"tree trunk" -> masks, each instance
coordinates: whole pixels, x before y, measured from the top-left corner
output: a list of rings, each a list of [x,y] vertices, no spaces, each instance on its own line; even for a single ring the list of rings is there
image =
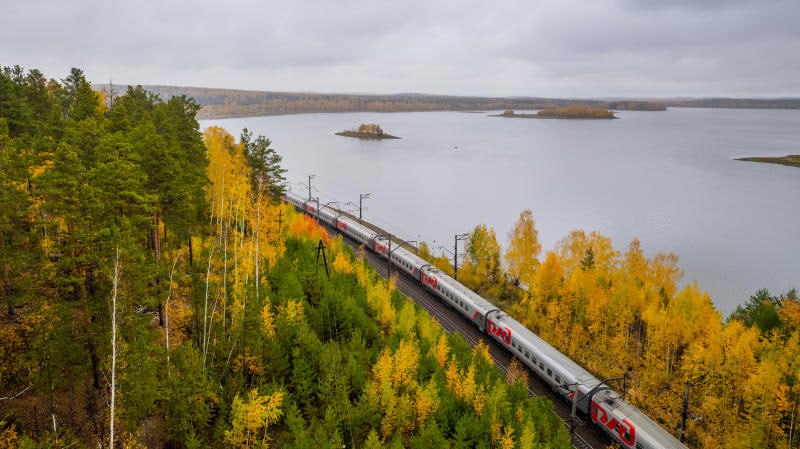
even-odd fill
[[[193,251],[192,238],[193,237],[189,236],[188,241],[188,248],[189,262],[189,266],[193,268]]]
[[[165,327],[164,307],[162,303],[159,300],[157,307],[157,314],[159,322],[159,326],[163,328]],[[157,283],[158,285],[159,281],[157,278]],[[157,293],[158,295],[158,290]]]
[[[152,232],[153,238],[153,246],[156,269],[156,275],[154,281],[156,288],[156,298],[160,298],[160,283],[161,277],[159,273],[161,254],[160,225],[160,220],[157,212],[153,217],[153,228]],[[160,299],[157,305],[157,311],[159,322],[159,326],[164,327],[163,306]]]
[[[160,220],[158,214],[154,214],[153,221],[153,233],[152,231],[153,239],[153,246],[156,264],[160,263],[161,253],[161,243],[160,238],[159,227]]]
[[[176,266],[179,259],[180,253],[177,253],[172,267],[170,271],[169,284],[169,292],[165,304],[165,314],[164,312],[165,319],[165,323],[164,327],[165,331],[165,343],[166,355],[167,377],[170,378],[170,346],[169,323],[169,302],[171,298],[172,288],[172,283],[174,271]]]
[[[116,314],[117,308],[116,304],[118,287],[119,265],[119,250],[117,247],[114,268],[113,288],[112,299],[112,342],[111,386],[110,411],[110,426],[109,449],[114,449],[115,429],[115,406],[116,374],[116,359],[117,355],[116,336],[117,331]]]
[[[7,312],[9,317],[15,317],[15,310],[14,305],[12,299],[12,292],[13,290],[10,277],[10,269],[9,264],[5,264],[3,288],[7,306]]]
[[[209,257],[207,269],[206,286],[205,290],[204,311],[203,332],[202,336],[203,366],[202,371],[205,375],[208,348],[207,346],[208,342],[207,338],[208,326],[208,305],[209,293],[210,275],[213,253],[215,248],[212,247]]]
[[[97,352],[97,346],[95,341],[91,323],[92,321],[89,303],[89,298],[84,286],[79,284],[75,286],[77,296],[79,296],[81,307],[81,319],[86,337],[86,346],[89,354],[92,367],[93,385],[94,389],[100,391],[100,385],[99,360]]]

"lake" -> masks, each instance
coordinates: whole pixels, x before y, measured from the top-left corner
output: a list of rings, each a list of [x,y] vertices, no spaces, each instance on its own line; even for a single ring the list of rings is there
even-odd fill
[[[201,128],[218,124],[236,136],[245,128],[270,138],[282,157],[293,190],[306,191],[307,176],[313,173],[312,191],[322,201],[358,202],[360,192],[372,194],[364,203],[364,217],[405,239],[435,241],[452,247],[454,234],[467,232],[480,222],[494,228],[503,247],[521,210],[531,208],[544,250],[550,249],[572,229],[596,230],[612,238],[616,248],[624,253],[632,238],[639,238],[648,257],[662,251],[678,254],[686,283],[696,280],[725,315],[762,287],[778,294],[800,285],[800,172],[798,168],[732,160],[739,156],[800,154],[800,110],[671,109],[665,112],[619,112],[620,120],[546,120],[488,117],[486,113],[435,112],[405,113],[331,113],[210,120],[200,121]],[[402,140],[361,140],[333,135],[339,131],[356,127],[362,123],[375,123]]]

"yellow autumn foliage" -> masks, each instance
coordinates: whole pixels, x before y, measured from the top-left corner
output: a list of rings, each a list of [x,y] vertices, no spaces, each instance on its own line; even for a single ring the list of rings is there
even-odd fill
[[[281,323],[288,325],[295,325],[302,321],[304,316],[303,304],[301,300],[288,300],[286,304],[278,306],[278,313],[280,316]]]
[[[283,413],[281,409],[283,398],[283,392],[278,391],[270,395],[261,395],[256,388],[249,392],[246,400],[237,394],[233,400],[231,414],[232,418],[231,429],[225,431],[225,442],[232,447],[239,448],[245,448],[256,447],[267,448],[269,440],[266,430],[270,426],[278,421]]]
[[[431,350],[438,364],[442,368],[444,368],[447,362],[449,354],[449,348],[447,340],[447,336],[445,334],[441,334],[436,345],[430,349]]]
[[[417,425],[421,427],[436,410],[438,408],[439,402],[438,391],[435,383],[432,379],[424,388],[421,387],[416,389],[415,396],[416,417]]]
[[[415,381],[415,377],[419,362],[419,353],[416,345],[409,341],[403,339],[393,357],[393,361],[392,384],[397,388],[410,387]]]
[[[494,360],[490,354],[488,345],[482,340],[479,340],[477,344],[473,346],[472,353],[474,357],[483,360],[489,364],[494,364]]]
[[[438,392],[433,381],[424,386],[419,385],[416,379],[419,362],[419,353],[414,340],[402,340],[396,351],[392,354],[390,350],[384,348],[373,367],[373,379],[366,385],[367,399],[370,405],[377,408],[381,411],[381,433],[385,438],[397,433],[409,435],[415,430],[416,426],[424,423],[427,418],[438,406]]]
[[[497,442],[499,449],[514,449],[515,447],[514,431],[513,427],[509,426],[505,426],[504,430],[502,435]]]
[[[276,333],[275,328],[274,317],[271,311],[269,301],[267,301],[261,312],[261,319],[262,325],[265,335],[271,338],[275,336]]]
[[[350,274],[353,272],[353,268],[351,264],[348,256],[343,252],[339,252],[335,257],[333,262],[333,266],[334,270],[340,273],[345,274]]]
[[[19,436],[16,431],[13,425],[7,427],[6,423],[4,421],[0,421],[0,449],[15,449],[19,447]]]

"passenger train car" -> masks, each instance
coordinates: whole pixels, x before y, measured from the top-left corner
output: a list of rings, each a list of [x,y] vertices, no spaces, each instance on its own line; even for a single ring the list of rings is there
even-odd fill
[[[593,375],[543,340],[496,306],[403,247],[392,247],[388,236],[382,235],[354,220],[327,206],[320,207],[317,200],[309,200],[295,192],[287,192],[283,200],[332,227],[390,261],[398,269],[410,275],[444,302],[471,321],[483,332],[502,345],[539,377],[546,382],[567,401],[572,401],[576,385],[578,394],[576,408],[626,449],[687,449],[683,444]]]

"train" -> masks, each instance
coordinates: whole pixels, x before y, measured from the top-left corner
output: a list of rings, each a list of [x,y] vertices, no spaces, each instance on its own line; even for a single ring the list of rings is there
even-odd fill
[[[479,295],[404,247],[396,244],[393,248],[389,236],[378,233],[354,219],[334,209],[298,193],[289,191],[281,197],[284,201],[344,234],[390,262],[395,268],[408,274],[442,301],[469,320],[482,332],[500,344],[562,397],[624,448],[637,449],[688,449],[680,441],[627,401],[621,395],[585,369],[549,344],[491,302]]]

